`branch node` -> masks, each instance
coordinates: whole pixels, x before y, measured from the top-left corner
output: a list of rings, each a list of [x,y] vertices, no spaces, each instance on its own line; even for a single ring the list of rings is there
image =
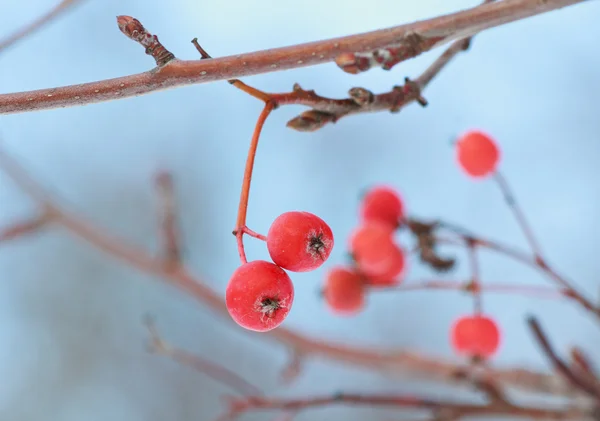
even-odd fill
[[[374,94],[370,91],[364,88],[360,87],[354,87],[349,90],[349,95],[354,102],[361,107],[370,104],[374,101]]]

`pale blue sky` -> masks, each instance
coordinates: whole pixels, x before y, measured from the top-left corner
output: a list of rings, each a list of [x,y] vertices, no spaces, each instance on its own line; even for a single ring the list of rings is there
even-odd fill
[[[597,53],[599,2],[587,3],[485,32],[432,83],[425,94],[431,105],[425,110],[413,104],[398,114],[383,113],[350,117],[311,135],[285,129],[285,122],[302,110],[299,106],[280,109],[268,120],[257,157],[248,221],[251,228],[265,233],[271,221],[283,211],[298,209],[316,213],[332,225],[338,244],[325,268],[309,274],[294,274],[297,301],[285,325],[313,335],[377,346],[406,346],[451,357],[446,331],[454,317],[470,309],[467,298],[436,292],[372,296],[367,311],[354,319],[333,318],[314,296],[326,268],[343,260],[345,238],[355,224],[358,193],[366,186],[379,182],[395,184],[403,193],[410,212],[425,217],[449,219],[489,236],[523,247],[527,245],[492,182],[471,182],[457,170],[448,140],[468,127],[481,127],[496,135],[503,152],[502,167],[553,265],[598,297],[600,192],[597,187],[600,125],[596,101],[600,87],[600,59]],[[189,369],[145,352],[142,315],[153,313],[167,339],[232,368],[277,394],[276,374],[287,358],[284,350],[232,326],[174,290],[109,259],[59,230],[20,241],[0,249],[0,370],[0,415],[12,421],[91,421],[212,420],[219,412],[219,396],[227,390]],[[101,224],[148,248],[156,245],[150,177],[158,167],[171,167],[178,183],[187,256],[193,268],[221,292],[238,261],[232,231],[247,147],[260,104],[223,82],[156,93],[143,97],[83,107],[0,117],[0,129],[8,150],[64,202]],[[0,56],[0,93],[100,80],[147,70],[154,62],[116,29],[115,15],[134,15],[181,59],[197,57],[190,41],[195,36],[213,56],[227,55],[370,30],[473,6],[469,1],[309,0],[291,3],[272,0],[207,2],[185,1],[86,0],[78,8]],[[560,349],[579,343],[600,360],[600,335],[595,325],[571,304],[497,295],[486,299],[484,304],[504,328],[505,341],[497,362],[542,368],[546,366],[522,323],[525,313],[539,314]],[[357,76],[343,74],[332,64],[245,79],[265,91],[286,91],[296,82],[321,94],[342,97],[352,85],[383,91],[424,69],[440,51],[435,51],[385,72],[376,70]],[[376,385],[369,390],[414,391],[416,386],[328,363],[310,362],[295,385],[284,393],[299,396],[338,390],[365,391],[366,380]],[[48,8],[57,0],[4,1],[0,6],[0,38]],[[531,284],[545,282],[537,274],[503,258],[485,254],[482,273],[489,281]],[[32,203],[4,177],[0,175],[0,223],[5,224],[32,211]],[[302,414],[299,421],[326,414],[333,419],[359,419],[375,410],[333,408]],[[247,250],[250,258],[267,258],[265,245],[249,240]],[[432,275],[413,263],[410,278]],[[452,277],[466,276],[465,264]]]

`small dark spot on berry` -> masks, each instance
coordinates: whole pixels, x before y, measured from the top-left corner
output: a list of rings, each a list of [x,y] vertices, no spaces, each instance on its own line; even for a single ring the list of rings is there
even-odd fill
[[[279,309],[280,307],[279,300],[275,298],[267,297],[261,301],[261,310],[264,314],[265,316],[269,317],[273,317],[275,311]]]
[[[323,258],[323,254],[325,251],[325,244],[323,240],[323,233],[319,233],[318,235],[311,236],[309,241],[309,245],[308,246],[312,253],[318,255],[321,260],[325,260],[324,256]]]

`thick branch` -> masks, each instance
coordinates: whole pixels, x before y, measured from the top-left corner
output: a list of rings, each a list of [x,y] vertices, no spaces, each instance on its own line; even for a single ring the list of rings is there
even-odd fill
[[[393,45],[401,45],[416,34],[425,40],[441,37],[441,41],[428,45],[423,51],[460,39],[468,37],[487,29],[585,1],[581,0],[503,0],[435,18],[366,33],[286,47],[208,60],[183,61],[174,59],[161,68],[138,74],[95,82],[56,88],[0,95],[0,114],[5,114],[82,105],[141,95],[155,91],[187,85],[210,82],[308,66],[334,61],[341,53],[368,52]]]

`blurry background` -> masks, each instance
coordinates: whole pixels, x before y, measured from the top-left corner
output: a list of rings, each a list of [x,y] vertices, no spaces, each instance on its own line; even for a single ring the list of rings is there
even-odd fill
[[[397,115],[383,113],[351,117],[311,135],[286,129],[285,122],[303,109],[284,106],[267,121],[257,158],[248,219],[251,228],[264,233],[277,214],[294,209],[315,212],[331,224],[338,244],[326,266],[310,274],[293,274],[297,293],[294,309],[284,325],[317,337],[385,347],[402,346],[451,357],[447,331],[454,318],[471,309],[469,299],[458,294],[439,292],[373,295],[364,313],[348,320],[332,316],[315,295],[326,269],[344,259],[346,237],[355,224],[359,192],[373,183],[392,183],[402,192],[410,212],[421,217],[447,219],[523,248],[527,244],[492,182],[471,182],[456,167],[449,141],[466,128],[482,127],[496,136],[503,150],[502,166],[551,263],[598,297],[600,191],[598,187],[600,148],[597,100],[600,90],[600,57],[595,52],[600,33],[596,20],[600,3],[590,2],[485,32],[476,38],[470,51],[453,61],[425,92],[430,107],[409,106]],[[0,264],[0,418],[13,421],[43,420],[63,421],[212,420],[223,408],[218,398],[229,390],[190,369],[146,351],[147,332],[140,321],[145,314],[153,314],[165,339],[229,367],[269,392],[299,396],[337,391],[424,391],[428,388],[324,361],[310,361],[295,384],[282,392],[276,379],[288,356],[285,349],[212,314],[192,299],[106,256],[59,229],[1,246]],[[151,177],[157,168],[170,168],[176,178],[187,259],[201,277],[221,294],[238,261],[233,230],[247,146],[261,104],[223,82],[154,93],[147,96],[82,107],[0,117],[0,129],[5,147],[66,205],[142,247],[157,249],[156,218]],[[0,93],[87,82],[144,71],[154,66],[152,59],[117,30],[115,16],[123,13],[136,17],[181,59],[198,57],[190,41],[194,36],[215,57],[372,30],[473,6],[466,0],[393,1],[304,0],[300,3],[231,0],[223,2],[86,0],[78,7],[0,56]],[[590,319],[572,304],[505,295],[486,297],[484,306],[504,328],[504,344],[496,362],[543,369],[547,366],[524,327],[524,314],[537,314],[562,350],[576,343],[600,359],[600,333]],[[247,82],[267,91],[289,91],[295,81],[326,96],[343,97],[351,86],[364,86],[378,93],[423,70],[442,50],[437,50],[385,72],[377,69],[358,76],[345,75],[333,64],[248,78]],[[0,39],[55,5],[56,0],[4,1],[0,6]],[[489,281],[534,284],[545,282],[535,273],[506,259],[484,254],[483,277]],[[0,178],[0,222],[3,226],[34,211],[33,203],[2,174]],[[302,413],[300,421],[322,416],[349,420],[386,415],[380,409],[333,407]],[[250,258],[267,258],[265,245],[249,238],[246,248]],[[432,275],[415,262],[408,279]],[[456,279],[469,273],[463,263],[451,277]]]

